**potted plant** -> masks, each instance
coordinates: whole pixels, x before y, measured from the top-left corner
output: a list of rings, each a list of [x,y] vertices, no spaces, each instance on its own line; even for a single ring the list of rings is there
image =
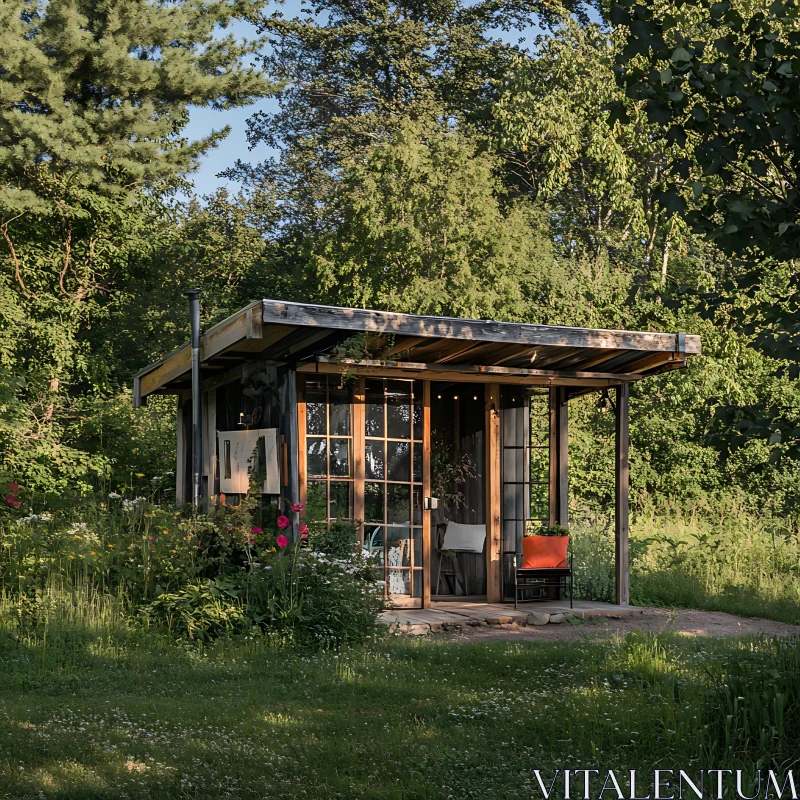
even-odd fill
[[[522,541],[523,555],[522,569],[540,569],[562,567],[568,567],[568,548],[570,539],[568,529],[559,525],[543,526],[538,529],[528,528]]]

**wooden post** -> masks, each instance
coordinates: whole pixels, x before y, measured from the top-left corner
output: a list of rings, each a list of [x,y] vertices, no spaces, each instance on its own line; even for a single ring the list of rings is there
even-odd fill
[[[621,384],[616,391],[615,438],[615,556],[616,604],[623,606],[629,606],[629,545],[628,541],[629,531],[629,384]]]
[[[286,434],[286,441],[288,454],[288,483],[290,504],[296,504],[300,503],[299,449],[298,395],[297,390],[297,372],[293,369],[288,369],[286,376],[286,413],[287,417]],[[293,519],[292,534],[294,539],[298,538],[299,514],[292,514]]]
[[[365,380],[362,376],[355,379],[353,394],[352,416],[353,470],[354,485],[353,514],[354,521],[360,526],[357,532],[359,539],[359,544],[363,543],[365,505]]]
[[[422,492],[422,498],[429,497],[431,492],[431,476],[430,465],[431,443],[431,415],[430,410],[431,388],[431,382],[426,380],[423,382],[423,442],[422,477],[423,481]],[[422,607],[427,609],[430,605],[431,591],[431,510],[423,510],[422,515],[423,526],[422,531],[423,592]]]
[[[567,391],[565,387],[556,388],[556,404],[556,490],[557,524],[566,528],[569,524],[569,505],[568,458],[568,406]]]
[[[501,485],[500,462],[501,451],[500,430],[500,385],[496,383],[486,384],[486,418],[485,422],[486,470],[485,484],[486,492],[485,510],[486,528],[486,583],[488,603],[499,603],[502,599],[501,507]]]
[[[298,467],[299,489],[299,501],[301,505],[305,506],[307,501],[307,449],[306,440],[307,418],[307,412],[305,396],[305,376],[297,374],[297,407],[298,429]]]

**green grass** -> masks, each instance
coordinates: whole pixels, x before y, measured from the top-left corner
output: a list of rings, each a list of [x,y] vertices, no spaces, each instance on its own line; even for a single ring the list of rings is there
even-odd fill
[[[651,769],[657,766],[751,768],[756,762],[785,764],[800,750],[800,641],[708,640],[633,635],[617,642],[460,644],[449,641],[391,640],[340,653],[307,654],[265,647],[259,641],[221,642],[206,652],[181,648],[151,633],[63,625],[25,639],[0,631],[0,798],[210,798],[526,798],[539,796],[531,770],[566,766]]]
[[[712,505],[699,504],[690,508],[672,508],[667,505],[647,509],[633,517],[630,538],[631,568],[631,599],[636,604],[709,610],[770,619],[800,625],[800,535],[794,522],[752,512],[729,498]],[[614,601],[614,557],[613,520],[601,516],[583,520],[577,515],[571,527],[577,596]]]

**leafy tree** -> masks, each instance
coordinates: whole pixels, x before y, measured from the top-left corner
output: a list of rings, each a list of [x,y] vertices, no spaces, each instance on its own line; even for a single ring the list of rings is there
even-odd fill
[[[264,143],[280,151],[280,157],[256,166],[241,163],[230,173],[255,185],[274,185],[283,201],[284,220],[311,234],[318,220],[316,209],[324,201],[338,170],[379,141],[387,141],[406,119],[427,121],[454,117],[476,123],[488,119],[489,106],[496,95],[496,84],[519,49],[496,38],[497,29],[521,29],[540,21],[547,23],[559,20],[559,12],[547,2],[522,0],[302,0],[300,17],[290,18],[279,12],[260,14],[259,22],[271,45],[263,52],[263,70],[285,86],[278,95],[281,110],[276,113],[258,112],[249,121],[250,144]],[[568,0],[566,6],[579,9],[581,4]]]
[[[798,132],[800,128],[800,78],[795,69],[800,50],[797,8],[782,0],[760,7],[702,0],[683,12],[654,14],[652,9],[627,0],[612,7],[612,21],[626,29],[627,43],[618,58],[617,75],[628,96],[644,102],[650,120],[661,127],[664,139],[683,147],[686,154],[672,164],[667,187],[660,199],[663,207],[680,212],[691,226],[729,256],[740,260],[739,272],[721,294],[708,298],[711,315],[722,306],[733,306],[731,321],[753,337],[753,343],[781,362],[791,377],[800,376],[800,308],[796,262],[800,252],[800,227],[798,223]],[[800,456],[800,422],[793,402],[773,402],[742,409],[730,407],[722,412],[733,441],[767,437],[776,461],[784,451]],[[615,108],[617,119],[625,116],[621,102]]]
[[[25,386],[14,385],[0,444],[5,465],[18,476],[42,484],[58,480],[76,486],[103,469],[102,462],[71,446],[65,428],[74,412],[71,398],[79,393],[108,390],[103,350],[90,347],[92,326],[119,307],[118,287],[124,282],[132,261],[155,249],[164,230],[163,195],[181,185],[182,178],[227,132],[226,128],[194,143],[181,137],[190,106],[209,105],[222,109],[248,104],[271,89],[262,75],[242,62],[260,43],[240,44],[231,36],[215,37],[215,30],[258,10],[261,3],[194,0],[171,4],[136,0],[89,2],[85,0],[13,1],[0,5],[0,229],[7,268],[0,273],[0,358],[12,375],[25,377]]]
[[[623,96],[614,81],[615,40],[596,24],[582,25],[567,17],[562,26],[547,36],[540,37],[535,55],[517,56],[503,82],[503,91],[493,110],[498,129],[498,142],[515,185],[525,192],[542,199],[552,208],[554,231],[567,253],[579,248],[591,254],[610,248],[618,262],[628,263],[636,271],[653,277],[651,264],[657,245],[662,255],[657,261],[662,283],[666,281],[669,254],[680,231],[673,216],[656,204],[655,197],[671,156],[669,147],[652,136],[652,126],[646,119],[642,103],[623,101],[629,119],[610,124],[603,107]]]
[[[540,218],[526,201],[506,204],[494,171],[497,162],[467,132],[407,121],[400,127],[392,141],[373,145],[362,160],[345,168],[321,217],[326,229],[320,235],[304,239],[298,250],[304,279],[303,296],[356,307],[384,307],[401,311],[482,318],[526,319],[532,298],[546,292],[555,271],[552,251]]]

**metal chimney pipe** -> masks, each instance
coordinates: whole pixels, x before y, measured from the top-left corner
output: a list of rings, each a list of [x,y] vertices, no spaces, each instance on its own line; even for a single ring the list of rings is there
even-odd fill
[[[192,502],[195,508],[199,507],[201,498],[201,485],[203,464],[202,435],[202,412],[200,380],[200,318],[199,289],[191,289],[184,292],[184,296],[189,298],[191,341],[192,387],[193,477]]]

